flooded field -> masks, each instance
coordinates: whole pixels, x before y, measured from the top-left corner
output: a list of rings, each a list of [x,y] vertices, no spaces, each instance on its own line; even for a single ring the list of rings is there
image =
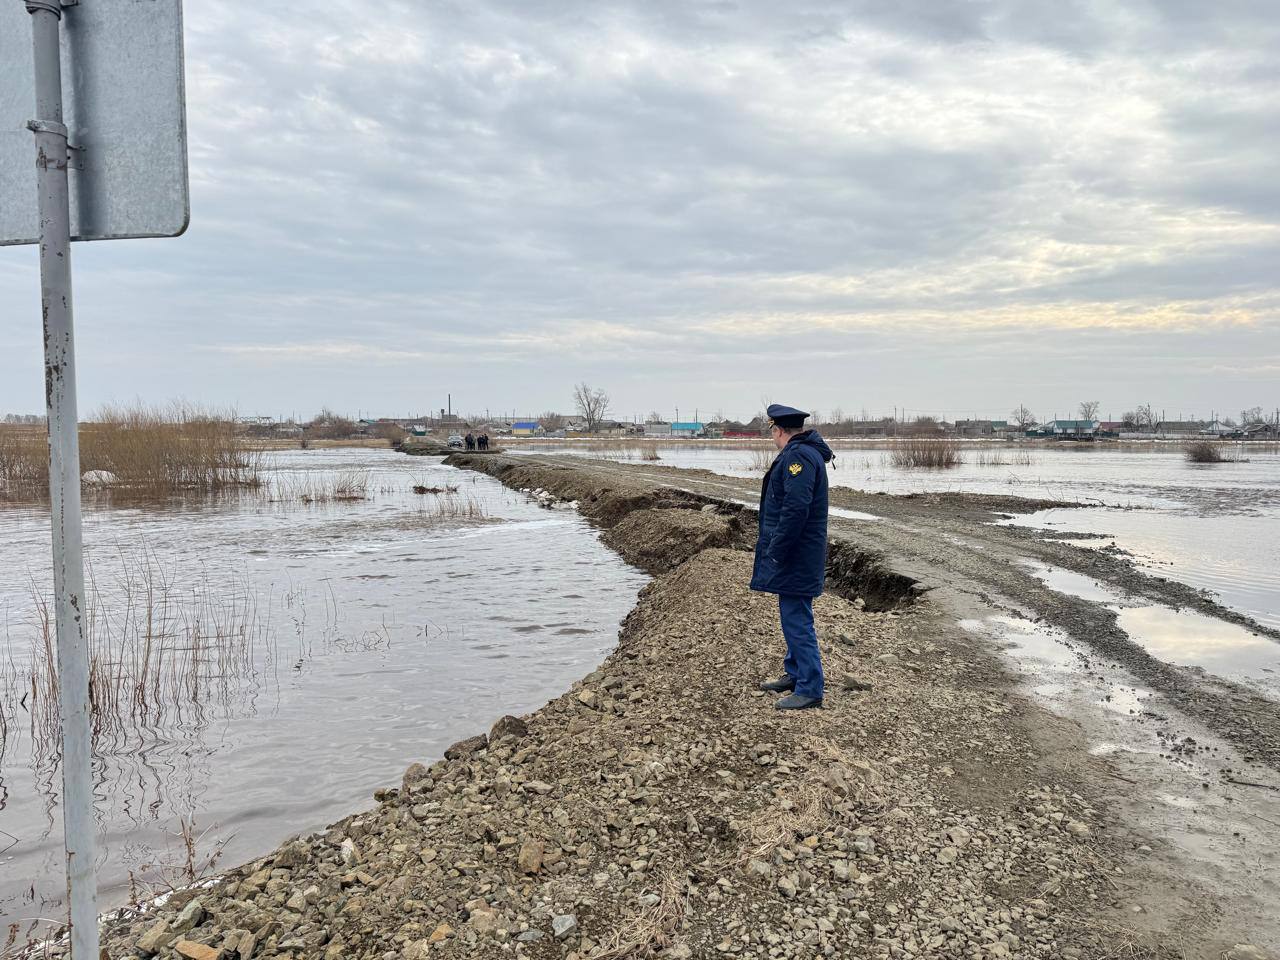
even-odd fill
[[[1093,535],[1077,541],[1083,546],[1128,551],[1143,569],[1215,593],[1221,602],[1269,626],[1280,628],[1280,454],[1273,445],[1246,447],[1241,454],[1247,461],[1207,465],[1187,463],[1178,445],[1124,446],[1065,444],[1053,447],[996,444],[962,451],[962,465],[945,471],[894,467],[884,446],[834,441],[837,458],[829,471],[831,485],[892,494],[955,492],[1006,494],[1084,504],[1081,508],[1049,510],[1010,519],[1013,524]],[[773,452],[763,444],[727,442],[657,444],[655,465],[708,469],[731,477],[761,476]],[[589,448],[584,445],[540,443],[518,448],[523,452],[551,452],[621,460],[639,460],[646,455],[634,449]]]
[[[210,498],[139,504],[103,493],[86,495],[85,539],[91,570],[90,627],[96,651],[98,814],[105,843],[101,876],[105,902],[120,902],[237,862],[372,802],[373,787],[394,783],[410,760],[436,758],[449,742],[485,729],[498,715],[531,711],[591,669],[604,657],[645,578],[601,545],[593,529],[571,509],[546,509],[486,477],[383,450],[349,449],[274,453],[265,489]],[[0,923],[28,927],[40,917],[58,917],[62,877],[60,783],[40,595],[50,581],[48,513],[36,507],[5,505],[0,511]]]

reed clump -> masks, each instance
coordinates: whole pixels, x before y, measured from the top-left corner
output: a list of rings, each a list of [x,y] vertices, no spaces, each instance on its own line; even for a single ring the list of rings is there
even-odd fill
[[[358,502],[368,499],[370,484],[369,472],[365,470],[346,470],[333,473],[311,473],[278,475],[272,481],[269,491],[269,500],[279,503],[300,503],[308,505],[336,502]]]
[[[960,445],[956,440],[945,438],[940,439],[920,437],[912,437],[896,443],[890,453],[890,462],[897,467],[911,469],[947,469],[957,467],[963,463]]]
[[[47,488],[48,474],[48,447],[43,429],[22,425],[0,425],[0,498],[20,495]]]
[[[163,727],[170,715],[230,706],[257,675],[255,655],[268,646],[272,635],[269,612],[261,615],[256,593],[246,581],[227,591],[202,581],[182,588],[156,557],[149,553],[126,558],[109,602],[104,602],[92,574],[82,623],[89,655],[89,699],[94,739],[123,736],[131,729]],[[51,598],[33,584],[31,590],[35,631],[27,669],[7,671],[0,700],[21,702],[29,718],[32,742],[39,754],[56,748],[60,731],[57,650]]]
[[[79,427],[81,474],[92,474],[97,484],[146,495],[164,495],[185,490],[208,491],[260,486],[263,481],[263,453],[246,448],[239,437],[234,413],[177,402],[162,407],[139,403],[105,406]],[[48,489],[48,451],[43,432],[25,428],[0,427],[0,496],[45,496]]]
[[[1200,464],[1212,464],[1246,462],[1237,451],[1227,449],[1222,444],[1207,440],[1190,442],[1184,449],[1184,456],[1189,463]]]

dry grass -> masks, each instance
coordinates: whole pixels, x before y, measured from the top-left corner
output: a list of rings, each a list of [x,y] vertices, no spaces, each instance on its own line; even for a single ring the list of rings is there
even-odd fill
[[[755,473],[765,474],[769,470],[778,452],[774,449],[754,449],[750,458],[747,462],[747,469]]]
[[[901,441],[894,445],[890,453],[890,462],[897,467],[911,469],[946,469],[956,467],[964,463],[959,442],[951,439],[939,439],[916,437]]]
[[[419,512],[419,516],[433,520],[448,519],[487,520],[487,513],[481,501],[469,495],[459,495],[456,487],[450,487],[441,494],[430,494],[431,499],[425,502]]]
[[[48,454],[47,440],[43,428],[0,425],[0,497],[47,488],[48,468],[47,460]]]
[[[217,873],[217,864],[230,837],[208,840],[212,827],[198,831],[193,812],[180,816],[177,832],[167,834],[167,842],[163,848],[149,850],[147,858],[129,873],[130,904],[137,909],[161,896],[211,880]]]
[[[89,694],[94,739],[124,735],[130,727],[160,727],[171,713],[204,709],[230,702],[255,673],[254,652],[270,640],[270,619],[259,616],[258,599],[244,582],[229,594],[205,582],[180,590],[157,558],[148,553],[127,559],[110,603],[104,603],[90,569],[90,586],[83,624],[90,659]],[[32,585],[35,633],[27,668],[8,671],[0,695],[10,703],[20,698],[30,718],[32,744],[38,753],[56,748],[60,731],[57,655],[51,598]]]
[[[80,425],[81,472],[99,471],[109,476],[108,486],[146,495],[163,495],[182,490],[215,490],[258,486],[262,483],[262,454],[240,443],[233,412],[176,403],[161,407],[137,404],[103,407],[91,420]],[[48,455],[44,432],[26,427],[1,427],[0,432],[0,497],[47,496]]]
[[[1008,449],[1001,447],[994,448],[980,448],[974,461],[976,465],[982,467],[1021,466],[1031,466],[1034,462],[1030,451],[1025,449]]]
[[[333,473],[288,474],[276,476],[271,483],[268,493],[269,501],[279,503],[300,503],[309,505],[336,502],[356,502],[368,499],[370,480],[368,470],[346,470]]]
[[[620,960],[652,957],[671,946],[687,915],[689,900],[686,878],[675,871],[667,871],[659,886],[657,903],[645,907],[623,920],[620,926],[601,946],[601,951],[591,955],[597,960]]]
[[[1186,445],[1184,449],[1184,455],[1186,460],[1191,463],[1202,464],[1216,464],[1226,462],[1230,459],[1224,454],[1221,444],[1206,440],[1193,442]]]

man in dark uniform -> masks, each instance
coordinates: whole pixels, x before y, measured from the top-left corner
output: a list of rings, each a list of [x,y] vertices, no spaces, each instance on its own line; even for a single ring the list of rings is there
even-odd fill
[[[813,600],[823,592],[827,550],[828,482],[825,464],[834,458],[832,451],[816,431],[802,427],[808,413],[775,403],[767,408],[772,439],[779,452],[763,481],[759,512],[759,527],[751,589],[778,595],[781,625],[787,648],[783,676],[761,684],[761,690],[788,694],[774,704],[780,710],[795,710],[822,706],[824,691],[824,680],[813,614]]]

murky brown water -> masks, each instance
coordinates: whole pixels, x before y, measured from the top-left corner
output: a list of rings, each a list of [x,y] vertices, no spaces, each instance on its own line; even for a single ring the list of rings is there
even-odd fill
[[[98,501],[87,506],[85,537],[98,598],[99,632],[119,645],[163,593],[175,656],[191,655],[193,626],[202,637],[199,694],[159,690],[143,716],[125,707],[121,721],[98,739],[98,815],[105,841],[101,874],[105,902],[123,900],[131,872],[140,883],[183,879],[182,819],[195,824],[200,868],[216,853],[229,865],[370,803],[374,787],[394,783],[409,761],[436,758],[450,741],[483,730],[502,713],[527,713],[561,691],[603,659],[645,579],[601,545],[591,527],[571,510],[547,510],[485,477],[387,451],[329,450],[280,454],[273,489],[292,492],[285,503],[260,495],[142,505]],[[13,506],[0,509],[0,706],[9,721],[0,763],[0,924],[57,916],[62,879],[60,779],[55,749],[32,733],[32,698],[22,690],[39,632],[30,585],[50,582],[47,513]],[[367,500],[307,505],[296,498],[299,489],[323,489],[334,475],[354,471],[367,480]],[[218,658],[220,628],[247,656]],[[459,487],[453,496],[415,495],[412,485]]]

